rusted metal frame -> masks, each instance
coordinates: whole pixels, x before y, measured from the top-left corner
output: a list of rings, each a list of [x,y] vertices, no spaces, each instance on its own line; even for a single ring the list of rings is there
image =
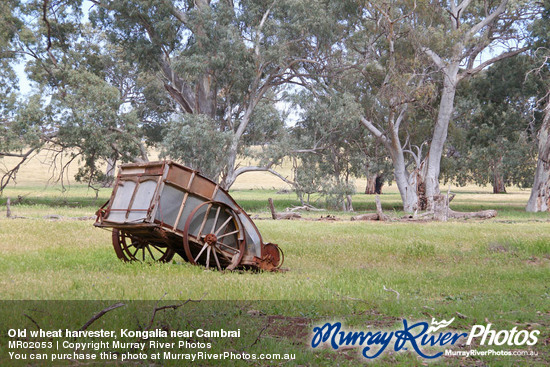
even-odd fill
[[[96,212],[96,219],[94,224],[95,226],[98,222],[99,223],[103,222],[104,217],[106,213],[106,209],[105,208],[110,202],[108,199]]]
[[[153,167],[158,166],[162,167],[171,161],[164,161],[160,162],[156,162],[136,163],[126,163],[122,165],[122,168],[128,168],[128,167],[132,168],[136,167],[141,168],[149,168]]]
[[[158,176],[162,176],[162,174],[153,174],[145,172],[143,173],[134,174],[132,173],[122,174],[121,172],[120,176],[122,179],[127,178],[140,178],[144,176],[151,177]]]
[[[211,201],[218,195],[220,188],[227,195],[229,202],[228,209],[223,209],[231,215],[216,231],[221,210],[218,208],[214,219],[212,232],[219,233],[228,225],[232,217],[238,230],[224,233],[214,242],[208,242],[207,267],[210,266],[210,251],[214,251],[213,255],[217,266],[221,268],[218,257],[218,252],[231,264],[226,268],[231,269],[238,265],[254,265],[255,261],[260,260],[256,265],[262,267],[268,261],[269,253],[266,249],[270,244],[263,245],[262,237],[255,224],[247,214],[243,211],[229,194],[218,185],[204,177],[198,172],[189,168],[170,161],[165,161],[161,164],[138,164],[124,165],[128,167],[144,168],[128,175],[119,173],[107,210],[109,210],[122,180],[133,180],[136,184],[126,214],[126,220],[132,211],[144,211],[144,209],[130,209],[135,201],[140,184],[145,180],[140,179],[145,176],[159,176],[149,210],[152,214],[151,220],[152,227],[160,228],[173,236],[182,237],[182,231],[177,229],[178,224],[181,220],[186,203],[190,194],[200,199]],[[173,227],[164,223],[162,217],[160,222],[156,218],[155,209],[161,210],[160,205],[160,200],[165,183],[171,184],[177,189],[184,191],[184,195]],[[213,191],[201,194],[200,192],[209,191],[196,187],[191,191],[192,186],[197,176],[210,182],[214,187]],[[224,239],[239,232],[237,249],[225,244]],[[182,179],[176,180],[179,175],[176,171],[170,176],[170,170],[173,165],[174,169],[182,169],[190,176],[187,183]],[[201,224],[200,234],[203,232],[213,206],[211,203]],[[249,233],[244,231],[251,231],[256,234],[257,240],[245,246]],[[194,242],[194,249],[197,244],[202,244],[202,238],[188,235],[190,241]],[[257,246],[260,246],[261,259],[248,254],[249,251],[258,251]],[[280,258],[279,267],[282,263],[283,256],[272,251],[275,258]],[[169,176],[181,183],[179,184],[166,179]],[[234,255],[235,252],[240,253],[239,262]],[[128,228],[134,228],[135,224],[131,224]],[[227,203],[220,203],[225,207]],[[98,219],[103,222],[104,217]],[[187,232],[183,231],[184,238]],[[228,255],[234,258],[229,260]],[[197,256],[198,260],[202,253]],[[169,247],[173,245],[166,243]],[[160,227],[156,224],[160,223]]]
[[[212,194],[212,200],[214,200],[217,193],[219,189],[219,185],[218,183],[215,187],[215,188]]]
[[[120,211],[128,211],[130,210],[128,209],[112,209],[109,211],[113,212]],[[146,212],[150,209],[148,208],[144,209],[131,209],[130,211],[144,211]]]

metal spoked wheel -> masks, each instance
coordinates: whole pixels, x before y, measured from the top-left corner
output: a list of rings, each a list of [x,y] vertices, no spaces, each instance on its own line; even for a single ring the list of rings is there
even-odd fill
[[[198,264],[205,265],[208,270],[211,266],[216,268],[221,271],[225,269],[232,270],[239,265],[243,256],[246,244],[244,238],[241,224],[237,215],[234,210],[224,203],[211,201],[203,203],[195,208],[190,214],[185,224],[183,236],[184,248],[188,261],[193,264]]]
[[[175,254],[174,250],[170,248],[161,246],[145,239],[139,238],[123,230],[113,229],[112,238],[113,246],[118,258],[126,262],[135,261],[140,261],[145,262],[149,261],[160,262],[167,262],[171,260]]]

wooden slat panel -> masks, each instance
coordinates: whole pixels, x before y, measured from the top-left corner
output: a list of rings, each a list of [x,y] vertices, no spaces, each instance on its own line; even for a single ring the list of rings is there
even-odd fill
[[[190,188],[190,192],[211,199],[213,198],[213,194],[216,188],[216,184],[213,183],[199,176],[196,176],[193,181]]]
[[[166,180],[175,184],[183,188],[187,187],[190,178],[192,174],[192,172],[190,171],[184,170],[176,166],[171,165],[167,175]]]

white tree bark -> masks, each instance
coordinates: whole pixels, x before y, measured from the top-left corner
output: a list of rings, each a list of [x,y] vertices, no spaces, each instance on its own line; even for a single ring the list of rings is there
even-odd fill
[[[383,133],[370,121],[362,116],[361,121],[368,130],[383,143],[390,155],[392,160],[394,171],[394,177],[400,193],[403,204],[404,211],[409,212],[413,212],[418,209],[417,176],[416,170],[411,174],[407,169],[404,155],[404,151],[400,142],[398,132],[400,122],[404,117],[404,109],[396,121],[390,121],[391,132],[389,137]],[[393,120],[391,116],[388,119]],[[415,167],[418,169],[421,167]]]
[[[434,197],[440,193],[439,186],[439,179],[441,159],[448,132],[448,127],[451,120],[454,107],[454,101],[458,80],[459,62],[449,63],[443,70],[444,76],[444,83],[439,108],[437,120],[435,125],[428,156],[427,165],[427,171],[425,179],[426,195],[428,200],[427,205],[428,210],[433,210]]]
[[[529,200],[526,207],[526,211],[530,212],[549,211],[550,207],[550,134],[550,90],[549,93],[543,121],[538,137],[539,141],[538,150],[538,161],[531,193]]]
[[[457,84],[462,78],[476,74],[488,66],[498,61],[519,54],[527,49],[521,48],[506,52],[493,57],[474,67],[474,61],[481,52],[491,45],[492,39],[496,31],[494,25],[505,11],[509,0],[502,0],[497,8],[468,30],[458,35],[456,43],[452,47],[452,53],[444,59],[435,52],[427,47],[421,47],[422,51],[431,58],[433,62],[443,72],[443,88],[439,108],[437,120],[435,124],[428,157],[426,179],[427,210],[434,210],[434,197],[440,194],[439,183],[440,165],[444,147],[447,137],[448,127],[452,117]],[[451,25],[454,32],[461,29],[461,19],[465,10],[470,4],[470,0],[464,0],[457,6],[454,1],[450,2]],[[462,63],[466,64],[464,70],[459,69]],[[474,41],[475,45],[466,46]],[[473,41],[474,36],[478,38]]]

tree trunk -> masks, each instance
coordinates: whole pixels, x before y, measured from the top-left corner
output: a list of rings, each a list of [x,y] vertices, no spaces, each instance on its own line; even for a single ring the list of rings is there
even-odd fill
[[[436,195],[434,198],[434,203],[433,210],[434,212],[433,219],[437,221],[446,221],[448,220],[449,210],[449,204],[447,198],[447,196],[443,195]]]
[[[367,177],[367,181],[365,189],[365,194],[366,194],[370,195],[375,194],[376,180],[376,175],[368,175]]]
[[[493,175],[493,193],[496,194],[506,193],[506,189],[504,179],[502,174],[497,170],[496,169]]]
[[[371,195],[376,194],[382,194],[382,190],[383,184],[384,181],[382,176],[377,174],[375,175],[368,175],[367,177],[367,181],[365,189],[365,194]]]
[[[382,188],[384,183],[384,179],[381,175],[377,175],[376,177],[375,184],[375,194],[379,195],[382,194]]]
[[[115,176],[116,166],[116,160],[110,157],[107,161],[107,166],[105,174],[105,179],[102,185],[104,187],[109,187],[113,184]]]
[[[538,149],[538,161],[535,173],[534,182],[529,200],[527,204],[526,211],[530,212],[549,211],[550,209],[550,93],[549,93],[542,125],[538,135],[539,142]]]
[[[6,205],[6,217],[9,218],[11,217],[11,202],[10,198],[7,198]]]
[[[403,204],[403,211],[411,213],[418,209],[418,199],[417,190],[416,179],[413,175],[409,175],[405,170],[399,170],[395,169],[394,172],[395,178],[401,197]]]
[[[445,67],[443,71],[444,77],[443,89],[439,107],[438,115],[433,134],[428,155],[427,168],[425,179],[425,186],[427,202],[427,210],[433,210],[433,204],[434,196],[439,195],[439,179],[441,158],[443,153],[444,145],[447,138],[448,128],[454,107],[454,102],[458,79],[459,63],[455,62]]]
[[[354,211],[352,203],[352,196],[350,195],[346,195],[346,211],[348,212],[352,212]]]

